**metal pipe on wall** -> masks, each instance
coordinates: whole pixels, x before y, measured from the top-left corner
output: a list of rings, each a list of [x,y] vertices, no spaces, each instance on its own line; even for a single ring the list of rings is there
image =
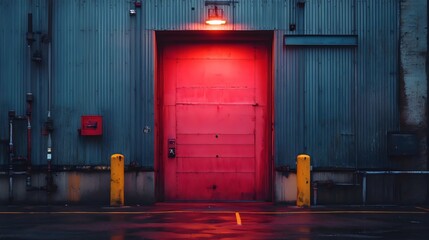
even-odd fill
[[[427,14],[426,12],[427,18],[427,24],[426,28],[427,34],[427,39],[426,60],[426,78],[427,82],[426,87],[427,87],[426,104],[426,142],[427,146],[426,150],[427,164],[427,170],[429,170],[429,152],[428,154],[429,148],[429,32],[428,28],[429,24],[429,3],[428,1],[426,2],[427,8]],[[428,183],[427,188],[427,202],[429,202],[429,185]],[[429,183],[429,180],[427,182]]]
[[[27,129],[27,159],[26,163],[27,167],[26,185],[27,189],[31,188],[31,170],[32,164],[31,153],[32,149],[31,142],[32,133],[31,135],[32,128],[31,124],[33,96],[31,88],[32,64],[32,47],[31,49],[32,44],[35,40],[33,30],[33,20],[31,11],[29,11],[28,16],[27,22],[28,26],[27,34],[26,38],[27,38],[28,59],[27,66],[27,85],[26,102],[27,108],[26,106]],[[31,0],[30,1],[30,10],[32,5]]]
[[[13,164],[14,154],[13,135],[13,123],[14,115],[15,115],[14,111],[9,111],[9,156],[9,202],[12,202],[13,200]]]
[[[27,18],[28,16],[28,23],[27,21],[28,27],[26,38],[27,38],[27,51],[28,55],[27,74],[27,92],[31,92],[31,50],[31,46],[34,40],[33,35],[32,13],[30,12],[29,11]]]
[[[52,140],[53,122],[51,114],[52,108],[52,28],[53,2],[52,0],[48,0],[48,32],[47,36],[48,50],[48,102],[47,121],[45,127],[48,133],[47,146],[47,165],[46,188],[46,192],[54,192],[56,189],[53,179],[52,172]]]
[[[52,7],[53,3],[52,0],[48,0],[48,34],[47,38],[48,42],[48,118],[51,118],[52,96],[52,48],[52,13]]]
[[[32,183],[31,177],[32,161],[32,153],[31,155],[32,149],[32,140],[31,142],[32,134],[32,128],[31,124],[32,114],[32,106],[33,96],[31,92],[28,92],[26,96],[27,106],[26,116],[27,118],[27,159],[26,184],[27,190],[32,188]]]

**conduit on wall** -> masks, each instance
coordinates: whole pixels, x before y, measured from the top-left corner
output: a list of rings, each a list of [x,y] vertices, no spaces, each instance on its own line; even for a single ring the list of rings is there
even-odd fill
[[[33,26],[32,15],[31,11],[29,11],[28,16],[28,28],[26,37],[27,41],[28,56],[27,69],[27,89],[26,98],[27,106],[26,110],[27,126],[27,157],[26,186],[27,190],[31,189],[32,185],[31,175],[32,161],[31,155],[32,149],[31,141],[32,135],[32,127],[31,123],[32,115],[32,108],[33,96],[31,87],[32,65],[32,54],[31,56],[32,49],[31,47],[33,42],[35,41],[33,30]],[[30,10],[32,5],[30,0]]]
[[[47,37],[48,51],[48,101],[47,120],[45,123],[45,129],[48,133],[47,144],[47,166],[46,187],[45,191],[50,192],[55,192],[57,187],[54,183],[52,173],[52,140],[53,124],[53,120],[51,115],[52,105],[52,30],[53,4],[53,0],[48,0],[48,33]]]

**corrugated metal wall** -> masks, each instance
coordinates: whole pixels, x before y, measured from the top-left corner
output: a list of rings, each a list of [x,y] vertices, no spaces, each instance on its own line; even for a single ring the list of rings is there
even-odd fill
[[[0,137],[1,141],[0,156],[0,164],[7,163],[8,156],[6,139],[8,136],[8,110],[16,110],[16,114],[25,116],[27,80],[28,75],[27,70],[27,44],[25,36],[27,29],[27,14],[29,7],[26,1],[0,1]],[[25,153],[26,146],[22,146],[22,138],[16,138],[17,142],[21,143],[19,147],[16,147],[17,152],[22,154]],[[26,125],[22,125],[24,129],[20,133],[25,133],[26,129]]]
[[[130,2],[126,1],[70,1],[54,1],[52,54],[53,100],[52,118],[54,122],[53,143],[53,163],[63,165],[108,165],[112,153],[121,153],[125,155],[127,164],[135,160],[138,165],[153,166],[153,135],[143,133],[144,125],[153,129],[153,82],[154,52],[152,43],[142,44],[141,40],[143,35],[141,18],[129,17]],[[47,44],[40,42],[38,37],[47,33],[47,0],[21,1],[1,0],[1,22],[11,24],[1,24],[1,55],[1,82],[2,90],[1,105],[0,121],[2,126],[1,139],[7,138],[7,109],[16,109],[18,113],[25,114],[25,88],[27,69],[27,57],[25,36],[27,29],[27,11],[33,11],[34,31],[41,31],[32,47],[33,52],[40,49],[44,60],[40,63],[32,63],[32,90],[35,97],[35,103],[33,127],[33,164],[46,164],[46,137],[41,135],[43,123],[47,119],[48,77],[48,59]],[[103,115],[103,137],[79,137],[80,115]],[[143,72],[152,78],[145,77],[143,82]],[[25,151],[19,151],[18,154],[25,155]],[[10,62],[11,59],[20,62]]]
[[[387,156],[387,144],[386,135],[387,131],[392,131],[399,130],[398,85],[397,87],[399,71],[398,61],[399,37],[399,1],[359,1],[356,7],[357,29],[357,33],[359,37],[359,46],[357,49],[357,61],[356,106],[357,150],[358,167],[362,168],[375,167],[387,167],[392,165]]]
[[[124,0],[58,0],[54,2],[53,79],[54,156],[54,163],[75,165],[88,164],[108,164],[110,154],[118,152],[125,154],[128,163],[135,161],[142,166],[154,166],[154,98],[156,30],[275,30],[274,52],[275,144],[275,164],[295,166],[295,155],[306,152],[313,156],[314,167],[356,168],[378,168],[391,166],[387,157],[386,132],[399,129],[397,98],[399,20],[399,0],[307,0],[304,7],[297,6],[298,0],[255,0],[221,1],[229,25],[218,27],[208,27],[204,22],[208,7],[203,0],[143,0],[135,16],[129,16],[129,9],[135,8],[133,2]],[[26,53],[26,13],[31,9],[35,19],[34,31],[47,32],[46,0],[19,1],[0,0],[0,81],[1,87],[0,138],[7,139],[7,108],[18,109],[23,113],[25,105]],[[46,44],[34,42],[33,51],[40,47],[45,59],[41,64],[33,63],[32,85],[35,98],[34,163],[44,164],[46,139],[39,134],[46,118],[47,98],[47,57]],[[284,34],[358,34],[358,47],[283,46]],[[79,117],[86,114],[99,114],[104,116],[104,135],[100,138],[78,137]],[[296,24],[296,31],[289,31],[290,24]]]
[[[388,168],[392,165],[387,156],[387,132],[399,130],[397,95],[399,31],[399,1],[342,1],[307,1],[305,10],[299,9],[296,20],[298,32],[308,34],[358,34],[358,48],[331,47],[284,47],[280,44],[275,45],[284,50],[283,55],[277,54],[276,89],[276,164],[281,165],[288,165],[294,168],[296,155],[301,152],[308,153],[313,157],[314,166],[330,168]],[[283,43],[283,34],[279,34],[278,42]],[[298,23],[304,24],[306,28],[300,29]],[[293,34],[286,29],[283,33]],[[300,11],[306,11],[303,15]]]

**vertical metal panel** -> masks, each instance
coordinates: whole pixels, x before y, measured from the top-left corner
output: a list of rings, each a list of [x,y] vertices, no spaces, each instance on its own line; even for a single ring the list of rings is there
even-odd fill
[[[239,30],[268,30],[277,28],[277,14],[279,9],[276,7],[283,1],[256,1],[253,0],[249,1],[239,1],[234,5],[233,12],[233,19],[234,29]],[[285,17],[282,14],[281,18]]]
[[[386,151],[387,147],[387,131],[399,130],[399,125],[397,99],[398,60],[399,38],[399,0],[393,0],[391,1],[357,1],[356,11],[357,25],[357,33],[359,36],[359,45],[357,53],[357,64],[358,68],[357,77],[357,94],[356,98],[357,104],[356,114],[357,128],[357,151],[358,167],[388,167],[392,164],[388,160]]]
[[[278,142],[277,149],[279,156],[278,162],[294,167],[294,158],[301,153],[307,153],[314,157],[313,166],[318,167],[328,166],[333,167],[355,167],[355,150],[354,143],[355,139],[354,122],[354,90],[354,48],[318,48],[286,47],[282,66],[287,66],[285,73],[277,77],[276,88],[276,138]]]
[[[141,108],[140,112],[141,116],[141,121],[137,123],[137,129],[143,128],[143,137],[137,132],[138,136],[137,140],[141,149],[142,163],[143,166],[154,166],[154,128],[155,124],[154,115],[154,108],[155,104],[154,95],[155,68],[156,61],[155,52],[156,51],[155,36],[154,31],[146,30],[142,32],[142,37],[139,44],[143,45],[141,53],[142,59],[141,70],[141,77],[139,81],[140,85],[140,97],[139,102],[141,102]]]
[[[354,29],[353,20],[354,4],[354,0],[314,0],[312,1],[307,1],[304,8],[305,14],[305,33],[308,34],[352,34]]]
[[[275,93],[274,105],[275,111],[275,156],[277,165],[288,165],[294,169],[296,156],[301,153],[305,153],[304,144],[304,109],[303,86],[304,75],[300,74],[304,66],[303,56],[304,50],[297,47],[293,47],[285,49],[283,45],[283,31],[277,31],[274,48],[276,65],[275,66],[275,81],[274,85]]]
[[[305,148],[307,153],[314,157],[313,166],[320,167],[328,166],[331,167],[355,167],[354,157],[355,153],[355,137],[353,109],[354,109],[354,48],[335,48],[309,48],[305,49],[305,78],[304,82],[305,108],[305,127],[304,125]]]

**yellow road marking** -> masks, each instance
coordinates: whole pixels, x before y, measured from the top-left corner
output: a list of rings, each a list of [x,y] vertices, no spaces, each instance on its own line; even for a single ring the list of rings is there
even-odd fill
[[[237,225],[242,225],[241,217],[240,216],[239,212],[235,212],[236,219],[237,223]]]

